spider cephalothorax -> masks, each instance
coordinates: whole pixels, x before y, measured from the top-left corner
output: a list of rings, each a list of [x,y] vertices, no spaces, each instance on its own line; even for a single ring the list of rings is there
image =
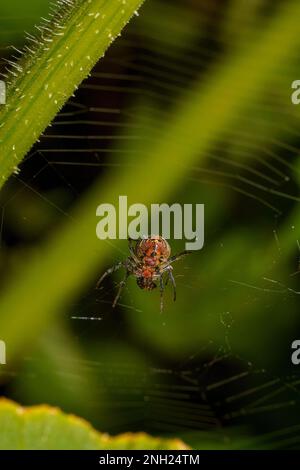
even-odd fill
[[[123,266],[126,270],[125,278],[120,284],[118,292],[113,304],[114,308],[129,275],[135,276],[137,280],[137,284],[141,289],[152,290],[157,286],[157,282],[159,283],[161,295],[161,312],[163,308],[163,295],[164,287],[170,278],[174,291],[174,302],[176,299],[176,286],[171,264],[183,256],[189,253],[188,250],[171,257],[171,249],[168,243],[163,237],[154,235],[149,237],[137,240],[133,246],[134,241],[129,238],[129,246],[130,256],[124,261],[118,263],[104,273],[98,282],[97,287],[100,285],[105,277]],[[165,273],[167,277],[165,281],[164,277]]]

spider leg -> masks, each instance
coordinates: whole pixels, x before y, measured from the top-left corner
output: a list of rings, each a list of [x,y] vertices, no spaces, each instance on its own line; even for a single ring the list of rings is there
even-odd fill
[[[297,275],[300,274],[300,270],[297,270],[297,271],[289,275],[292,277]]]
[[[129,275],[129,273],[127,270],[124,279],[120,282],[118,291],[113,303],[112,308],[115,308],[120,297],[121,293],[123,289],[126,284],[127,279]]]
[[[160,287],[160,313],[164,312],[163,311],[163,301],[164,287],[163,274],[161,274],[159,279]]]
[[[176,284],[172,271],[172,269],[169,269],[168,271],[168,275],[167,282],[169,278],[171,282],[173,287],[173,299],[175,303],[176,299]]]
[[[169,258],[168,260],[161,264],[161,269],[160,267],[161,272],[164,272],[168,270],[172,263],[189,254],[193,252],[192,251],[184,250],[184,251],[177,254]]]
[[[134,247],[133,245],[134,241],[133,239],[129,237],[128,240],[128,244],[129,250],[131,254],[134,252]]]
[[[116,264],[110,268],[105,271],[98,281],[96,287],[96,289],[100,289],[99,288],[104,279],[109,275],[116,271],[121,267],[124,266],[124,262],[123,261]]]
[[[184,250],[184,251],[177,254],[169,258],[169,261],[168,259],[167,264],[170,264],[174,262],[187,255],[192,253],[192,250]]]
[[[134,241],[135,242],[137,241],[130,238],[128,238],[128,245],[130,253],[130,254],[136,263],[138,263],[139,260],[138,259],[135,253],[135,247],[133,245]]]

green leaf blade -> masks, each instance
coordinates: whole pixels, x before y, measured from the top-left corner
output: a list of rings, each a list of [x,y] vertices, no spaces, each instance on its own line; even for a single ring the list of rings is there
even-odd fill
[[[46,405],[24,408],[6,399],[0,399],[0,450],[110,450],[114,449],[127,450],[154,450],[158,449],[169,450],[183,450],[188,448],[183,442],[178,439],[164,439],[151,437],[145,433],[139,433],[135,434],[129,433],[123,434],[112,438],[108,434],[96,432],[90,424],[84,420],[75,416],[62,413],[59,409],[53,408]]]
[[[49,24],[45,21],[38,29],[41,36],[31,39],[33,46],[27,46],[27,52],[24,58],[15,64],[11,65],[7,91],[8,101],[0,113],[0,166],[1,170],[0,187],[15,170],[25,155],[57,114],[67,100],[75,91],[110,45],[119,34],[142,3],[142,0],[91,0],[87,1],[79,0],[67,1],[63,0],[59,3],[60,7]]]

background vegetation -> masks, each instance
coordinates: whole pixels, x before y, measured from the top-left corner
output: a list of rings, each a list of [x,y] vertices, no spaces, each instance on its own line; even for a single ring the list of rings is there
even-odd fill
[[[298,78],[298,18],[300,7],[296,1],[165,1],[150,0],[123,33],[25,159],[19,174],[15,174],[2,190],[1,259],[0,337],[8,342],[8,365],[1,368],[2,394],[27,405],[47,402],[88,419],[96,428],[115,434],[125,431],[143,431],[181,438],[194,447],[298,447],[299,372],[291,364],[291,342],[296,339],[299,324],[298,307],[298,271],[299,109],[290,102],[291,82]],[[126,242],[102,243],[95,238],[97,204],[116,201],[119,194],[128,194],[130,202],[158,202],[205,203],[206,213],[206,248],[175,265],[178,299],[174,305],[169,291],[166,295],[164,314],[159,314],[159,292],[144,293],[130,280],[117,311],[111,310],[118,276],[109,279],[100,292],[95,290],[96,280],[106,267],[127,256]],[[2,57],[15,55],[5,47],[12,43],[19,49],[24,43],[24,29],[33,30],[40,17],[47,14],[49,3],[28,1],[30,17],[22,11],[22,2],[15,1],[0,7]],[[182,243],[170,241],[174,252],[183,249]]]

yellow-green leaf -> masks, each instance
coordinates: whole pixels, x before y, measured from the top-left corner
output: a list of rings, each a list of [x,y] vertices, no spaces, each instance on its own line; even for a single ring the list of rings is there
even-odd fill
[[[183,442],[178,439],[164,439],[151,437],[145,433],[138,433],[136,434],[128,433],[113,437],[106,434],[97,432],[89,423],[82,419],[72,415],[68,415],[55,408],[44,405],[25,408],[11,401],[4,399],[0,399],[0,450],[68,450],[72,449],[83,450],[108,450],[115,449],[124,450],[128,449],[145,450],[183,450],[188,448]]]

